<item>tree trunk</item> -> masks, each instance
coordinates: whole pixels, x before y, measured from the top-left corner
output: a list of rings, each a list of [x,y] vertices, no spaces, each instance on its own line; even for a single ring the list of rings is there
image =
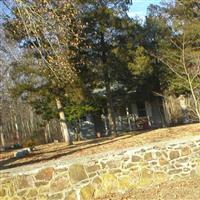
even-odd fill
[[[16,141],[14,141],[14,142],[19,144],[20,142],[19,130],[17,122],[17,119],[15,115],[14,116],[15,129],[16,137]]]
[[[45,135],[45,142],[48,143],[52,141],[50,130],[50,125],[48,121],[47,124],[46,124],[44,133]]]
[[[66,145],[70,145],[71,144],[71,140],[69,131],[67,126],[66,119],[65,115],[62,109],[62,105],[60,99],[58,98],[56,98],[56,102],[59,113],[60,121],[61,130],[64,141],[68,144]]]
[[[109,71],[107,63],[106,63],[107,61],[105,49],[105,42],[104,33],[101,33],[101,41],[102,51],[102,55],[101,59],[104,71],[104,78],[106,90],[107,104],[108,115],[109,123],[111,131],[111,133],[113,136],[117,136],[117,131],[116,127],[115,114],[113,106],[113,104],[111,92],[111,84]]]
[[[48,138],[49,142],[52,142],[52,138],[50,130],[50,123],[47,124],[47,128]]]
[[[46,145],[49,141],[48,136],[48,123],[49,125],[48,121],[45,127],[44,133],[45,139],[45,140]]]
[[[183,34],[183,39],[182,54],[182,61],[185,73],[187,77],[189,85],[193,100],[194,100],[194,103],[195,109],[199,123],[200,123],[200,107],[199,103],[195,94],[194,88],[192,82],[192,80],[190,74],[186,65],[185,50],[186,46],[185,48],[185,34]]]
[[[30,132],[33,133],[34,131],[34,124],[33,113],[31,107],[29,109],[29,118],[30,124],[29,122],[30,126],[29,125],[30,128]]]
[[[22,141],[27,138],[27,131],[26,131],[24,123],[22,118],[21,117],[22,130]]]
[[[111,132],[111,134],[116,137],[117,135],[116,122],[115,118],[115,114],[113,106],[112,98],[111,93],[110,83],[106,81],[105,82],[106,88],[107,104],[108,116]]]
[[[130,117],[130,115],[129,110],[127,105],[126,108],[126,114],[129,128],[129,132],[130,131],[134,130],[132,128]]]
[[[2,116],[0,116],[0,138],[2,146],[3,147],[5,147],[5,140],[3,132],[3,125],[2,120]]]
[[[190,90],[191,90],[193,101],[194,101],[195,109],[199,123],[200,123],[200,105],[199,104],[196,96],[194,91],[190,78],[189,80]]]
[[[30,127],[30,125],[28,124],[30,124],[28,120],[27,123],[26,123],[29,136],[33,135],[32,134]]]
[[[0,136],[2,147],[5,147],[5,140],[3,132],[3,128],[1,124],[0,126]]]

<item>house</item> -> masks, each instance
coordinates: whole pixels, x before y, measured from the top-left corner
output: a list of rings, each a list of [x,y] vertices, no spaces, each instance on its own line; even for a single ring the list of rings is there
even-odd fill
[[[118,84],[112,86],[113,106],[115,114],[116,126],[117,132],[131,131],[140,129],[155,128],[161,127],[165,126],[166,121],[165,118],[165,112],[163,106],[163,102],[161,97],[151,94],[144,98],[134,90],[129,91],[122,85]],[[84,120],[81,121],[81,132],[83,139],[84,137],[88,138],[88,136],[95,137],[97,133],[101,132],[101,135],[109,135],[109,122],[107,113],[105,107],[101,113],[91,114],[87,115]],[[94,89],[93,93],[102,97],[105,96],[105,87],[100,89]],[[87,124],[89,124],[88,127],[88,132],[87,129]],[[114,94],[117,93],[117,95]],[[93,128],[90,127],[93,126]]]

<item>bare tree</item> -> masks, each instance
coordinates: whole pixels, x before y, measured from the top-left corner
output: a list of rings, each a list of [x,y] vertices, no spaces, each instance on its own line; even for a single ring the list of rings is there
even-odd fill
[[[16,0],[14,8],[15,19],[7,24],[7,30],[10,34],[10,37],[20,41],[21,40],[23,46],[33,49],[33,54],[37,54],[37,65],[41,67],[41,72],[51,83],[53,88],[57,88],[59,94],[59,88],[66,89],[66,97],[72,98],[82,93],[77,91],[79,88],[77,87],[78,83],[78,75],[73,63],[69,60],[75,56],[73,48],[74,49],[78,47],[80,40],[80,35],[82,28],[79,18],[79,14],[75,2],[72,0],[57,1],[53,3],[49,0],[45,1],[32,1]],[[66,143],[70,144],[69,135],[64,112],[60,112],[62,105],[58,94],[55,99],[57,105],[61,123],[61,128]]]
[[[193,100],[193,104],[190,108],[190,111],[195,115],[196,119],[200,122],[200,47],[199,43],[200,35],[200,23],[199,19],[200,15],[198,4],[196,0],[186,1],[177,0],[175,3],[170,3],[166,4],[164,8],[163,15],[169,28],[170,35],[165,36],[160,43],[160,47],[158,55],[153,55],[171,70],[176,77],[171,81],[173,84],[174,88],[183,88],[185,92],[190,93]]]

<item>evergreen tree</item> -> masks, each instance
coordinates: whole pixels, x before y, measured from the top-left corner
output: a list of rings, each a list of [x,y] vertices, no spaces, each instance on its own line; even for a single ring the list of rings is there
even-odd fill
[[[84,0],[80,1],[83,12],[83,20],[86,25],[84,31],[86,35],[84,50],[82,53],[87,61],[87,65],[86,70],[91,76],[88,77],[87,83],[92,91],[96,88],[101,88],[105,87],[106,94],[107,108],[110,126],[110,128],[113,133],[113,135],[117,135],[116,128],[115,115],[113,98],[112,89],[113,84],[118,81],[118,78],[123,76],[122,72],[121,74],[122,63],[115,52],[116,48],[120,45],[120,41],[121,35],[125,32],[125,28],[127,25],[128,16],[127,15],[127,8],[128,10],[127,2],[120,0],[116,1],[112,0],[96,1],[94,0],[90,1]]]

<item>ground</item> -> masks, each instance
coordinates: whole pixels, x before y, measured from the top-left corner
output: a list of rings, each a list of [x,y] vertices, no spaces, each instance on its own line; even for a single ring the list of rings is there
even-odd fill
[[[97,200],[199,200],[200,198],[200,177],[192,177],[190,178],[179,180],[166,182],[161,184],[143,188],[139,189],[135,189],[130,191],[125,194],[121,195],[117,194],[111,194],[103,198]]]
[[[162,128],[153,130],[139,131],[135,131],[126,133],[116,138],[111,137],[95,139],[96,140],[90,140],[78,142],[74,142],[74,145],[68,146],[64,143],[53,143],[37,146],[36,146],[34,151],[30,154],[24,158],[18,159],[13,158],[14,152],[7,152],[1,153],[0,162],[0,169],[5,169],[25,165],[42,162],[47,162],[45,161],[61,158],[66,159],[70,159],[74,157],[78,157],[98,153],[125,148],[137,146],[141,146],[149,143],[169,140],[170,139],[180,138],[185,136],[200,135],[200,124],[190,124],[192,125],[187,125],[175,127],[167,128]]]
[[[1,170],[36,163],[42,162],[46,162],[49,160],[60,159],[69,159],[82,156],[89,155],[96,153],[106,152],[112,150],[116,150],[131,147],[142,146],[151,143],[170,140],[171,139],[181,138],[187,136],[191,136],[200,135],[200,124],[191,124],[182,126],[167,128],[163,128],[154,130],[140,131],[129,132],[115,138],[111,137],[104,138],[100,138],[95,140],[90,140],[78,142],[74,142],[74,145],[68,146],[64,143],[54,143],[36,146],[34,151],[30,154],[24,158],[18,159],[13,158],[14,152],[5,152],[1,154],[0,167]],[[139,189],[134,189],[122,195],[116,194],[109,194],[105,197],[97,200],[164,200],[196,200],[200,199],[200,177],[194,176],[186,179],[173,180],[156,185],[151,186]]]

